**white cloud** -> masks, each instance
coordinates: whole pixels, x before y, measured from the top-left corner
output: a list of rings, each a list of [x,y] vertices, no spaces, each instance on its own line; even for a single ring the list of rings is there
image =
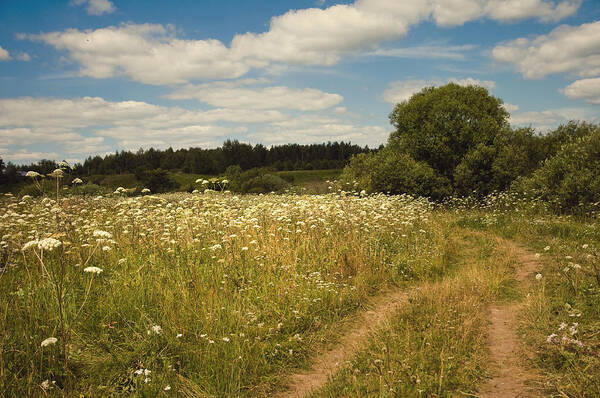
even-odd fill
[[[440,45],[425,45],[421,46],[401,48],[379,49],[363,54],[366,56],[376,56],[402,58],[425,59],[441,59],[464,60],[466,59],[466,53],[475,49],[478,46],[472,45],[462,45],[458,46]]]
[[[16,58],[21,61],[27,62],[31,60],[31,56],[28,53],[22,52],[18,54]]]
[[[164,107],[136,101],[110,102],[100,98],[85,97],[76,99],[27,98],[9,99],[0,99],[0,143],[14,147],[44,144],[54,144],[66,153],[100,153],[110,149],[106,139],[114,139],[121,148],[134,149],[151,146],[160,147],[183,147],[217,141],[231,134],[243,132],[245,128],[226,127],[218,124],[220,122],[243,123],[266,123],[285,120],[287,116],[275,110],[218,109],[193,111],[175,107]]]
[[[95,15],[97,16],[114,12],[116,9],[114,5],[111,1],[107,0],[72,0],[70,4],[78,6],[80,5],[87,4],[86,10],[89,15]]]
[[[514,64],[525,78],[536,79],[552,74],[568,72],[583,77],[592,77],[600,75],[600,21],[575,26],[564,25],[556,28],[546,35],[542,35],[534,38],[521,38],[493,48],[493,56],[496,60]]]
[[[503,106],[509,113],[518,111],[520,108],[519,106],[515,104],[505,103],[504,102]]]
[[[7,161],[19,163],[28,163],[45,159],[56,160],[60,159],[60,155],[56,152],[43,152],[33,151],[22,150],[14,152],[4,152],[1,157]]]
[[[321,143],[327,141],[345,141],[360,145],[367,145],[374,147],[386,142],[390,132],[381,126],[360,126],[343,121],[336,118],[315,116],[306,116],[281,122],[272,123],[261,131],[256,133],[251,133],[246,136],[254,141],[272,144],[298,143],[302,144]]]
[[[80,75],[98,78],[105,78],[122,75],[128,76],[134,80],[150,84],[176,84],[198,79],[235,78],[249,71],[250,65],[232,57],[230,50],[217,40],[182,40],[174,37],[174,27],[151,24],[124,24],[117,27],[112,27],[82,31],[74,29],[37,35],[19,35],[18,37],[42,41],[60,50],[67,50],[70,57],[81,65]]]
[[[176,84],[201,79],[235,78],[244,75],[252,68],[265,68],[277,63],[309,65],[334,65],[346,54],[375,49],[382,42],[401,38],[416,24],[432,18],[440,26],[456,26],[475,19],[489,18],[501,21],[511,21],[528,18],[538,18],[542,20],[558,20],[575,12],[581,0],[565,0],[558,2],[543,0],[406,0],[400,1],[378,0],[357,0],[351,4],[337,4],[324,9],[316,8],[293,10],[272,18],[267,32],[237,34],[228,47],[217,39],[188,40],[176,38],[173,27],[148,24],[140,25],[130,24],[85,31],[74,29],[37,35],[23,35],[19,37],[42,41],[58,49],[67,51],[71,59],[81,64],[80,75],[102,78],[124,75],[141,82],[153,84]],[[413,56],[424,52],[412,49]],[[407,49],[403,55],[411,53]],[[452,56],[449,51],[444,56]]]
[[[342,101],[343,97],[337,94],[333,94],[310,88],[302,89],[297,89],[281,86],[255,88],[239,87],[243,84],[238,84],[226,82],[218,82],[210,84],[194,85],[187,85],[168,95],[167,98],[174,99],[190,99],[194,98],[213,106],[240,109],[291,109],[305,111],[309,111],[326,109],[336,105]]]
[[[468,77],[463,79],[452,78],[445,81],[440,79],[426,80],[410,80],[398,81],[390,83],[383,94],[383,98],[386,102],[394,104],[409,100],[411,96],[426,87],[443,85],[452,82],[462,86],[475,85],[491,89],[495,88],[495,82],[486,80],[480,80]]]
[[[577,108],[559,108],[540,111],[529,111],[512,114],[510,118],[510,123],[515,126],[531,126],[539,130],[544,131],[554,128],[561,124],[564,124],[571,120],[583,120],[595,122],[598,118],[592,113],[585,109]]]
[[[584,79],[578,80],[563,89],[562,92],[568,97],[574,99],[584,99],[590,103],[595,104],[600,104],[600,78],[593,78],[589,79]]]
[[[0,46],[0,61],[10,60],[11,58],[11,57],[8,51]]]

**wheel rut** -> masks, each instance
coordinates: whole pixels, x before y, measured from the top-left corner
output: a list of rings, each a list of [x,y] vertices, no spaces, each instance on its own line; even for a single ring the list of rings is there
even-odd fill
[[[541,397],[540,391],[535,384],[539,384],[539,376],[524,366],[524,360],[520,354],[521,346],[516,332],[518,324],[518,316],[523,307],[523,302],[502,305],[492,305],[489,310],[489,319],[490,323],[488,335],[488,343],[490,350],[491,360],[494,366],[494,375],[481,388],[478,397],[485,398],[520,398]],[[524,248],[514,244],[510,244],[510,249],[516,261],[516,279],[522,289],[527,289],[535,278],[535,274],[542,267],[535,255]]]
[[[376,330],[382,327],[385,321],[394,314],[403,306],[407,304],[412,290],[405,291],[398,289],[383,293],[370,300],[367,311],[362,312],[346,325],[337,345],[329,350],[322,353],[314,359],[311,369],[290,375],[286,390],[272,396],[279,398],[299,398],[304,397],[324,386],[330,376],[336,373],[343,364],[352,358],[369,343],[369,336]]]

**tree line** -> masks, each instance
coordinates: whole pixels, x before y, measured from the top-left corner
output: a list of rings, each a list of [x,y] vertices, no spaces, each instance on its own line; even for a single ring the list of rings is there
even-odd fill
[[[278,170],[317,170],[343,168],[354,155],[373,152],[372,149],[345,142],[331,142],[307,145],[289,144],[267,147],[261,144],[252,145],[234,140],[227,140],[219,148],[205,149],[195,147],[175,150],[171,148],[164,150],[151,148],[146,150],[140,148],[137,152],[120,151],[104,156],[90,156],[82,163],[72,165],[72,176],[81,177],[97,175],[132,173],[138,174],[155,169],[210,175],[220,175],[230,166],[239,166],[241,170],[269,167]],[[32,170],[44,175],[50,173],[59,166],[56,161],[46,159],[27,165],[15,165],[9,162],[6,166],[0,159],[0,183],[13,184],[24,180],[24,172]]]

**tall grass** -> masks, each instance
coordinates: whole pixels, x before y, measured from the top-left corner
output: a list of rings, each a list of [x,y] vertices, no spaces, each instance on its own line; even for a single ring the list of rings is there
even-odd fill
[[[5,300],[0,309],[0,388],[6,396],[77,395],[106,396],[110,395],[257,396],[267,394],[288,370],[302,365],[321,342],[332,338],[335,322],[356,310],[372,292],[387,284],[407,285],[443,273],[447,237],[440,225],[432,220],[430,203],[408,197],[304,196],[283,195],[241,196],[214,193],[202,195],[175,194],[132,198],[98,198],[20,199],[5,195],[0,209],[2,244],[0,291]]]

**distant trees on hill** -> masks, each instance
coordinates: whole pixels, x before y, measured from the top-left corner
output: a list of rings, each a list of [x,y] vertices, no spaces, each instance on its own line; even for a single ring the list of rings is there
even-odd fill
[[[74,166],[74,175],[112,174],[133,173],[139,168],[150,170],[158,169],[169,170],[178,170],[188,173],[205,174],[214,175],[223,173],[229,166],[238,165],[243,170],[259,167],[272,167],[278,170],[303,170],[341,168],[346,165],[351,156],[361,153],[372,152],[369,148],[342,142],[306,145],[290,144],[275,146],[268,148],[261,144],[253,145],[239,142],[235,140],[227,140],[221,147],[212,149],[192,148],[174,150],[170,148],[166,150],[159,150],[151,148],[147,150],[140,150],[135,153],[123,151],[103,157],[90,157],[81,165]]]
[[[261,144],[253,145],[241,143],[236,140],[228,140],[220,147],[212,149],[192,148],[175,150],[171,148],[164,150],[150,148],[146,150],[141,149],[136,152],[126,151],[119,151],[103,157],[99,156],[89,157],[81,164],[73,165],[72,176],[82,177],[86,176],[131,173],[144,177],[139,179],[144,180],[151,177],[156,180],[159,173],[147,173],[151,170],[174,171],[211,175],[223,174],[229,166],[239,166],[242,171],[255,168],[268,167],[278,170],[313,170],[343,168],[354,154],[374,152],[370,148],[343,142],[333,142],[306,145],[290,144],[268,147]],[[25,179],[23,176],[26,171],[32,170],[42,174],[47,174],[59,167],[56,161],[44,159],[29,165],[2,164],[0,172],[0,184],[13,184]]]

